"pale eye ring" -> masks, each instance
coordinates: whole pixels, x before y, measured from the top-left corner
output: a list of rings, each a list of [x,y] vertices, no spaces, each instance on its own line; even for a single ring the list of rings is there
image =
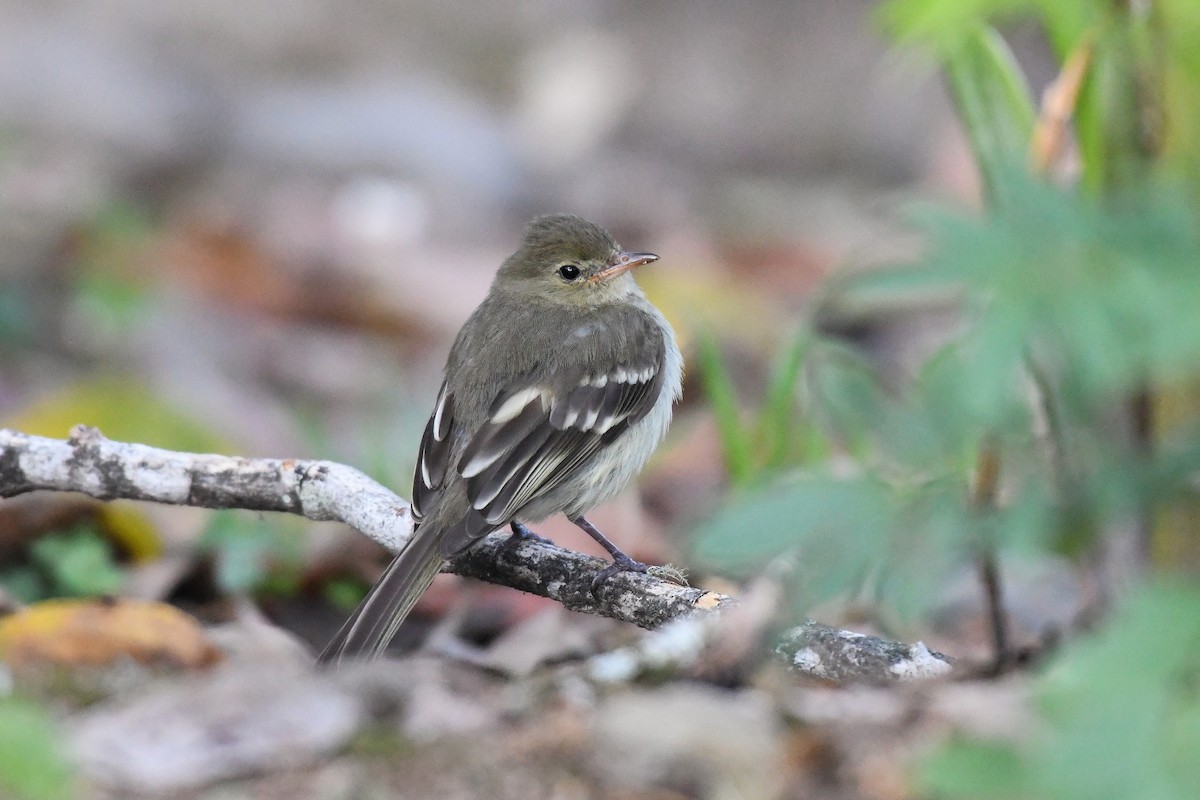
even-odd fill
[[[579,266],[575,264],[568,263],[559,266],[557,272],[564,280],[573,281],[577,279],[581,273]]]

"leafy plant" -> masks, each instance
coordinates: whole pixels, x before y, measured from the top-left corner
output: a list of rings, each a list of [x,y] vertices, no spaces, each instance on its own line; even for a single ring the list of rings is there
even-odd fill
[[[1174,3],[1154,4],[1150,19],[1129,5],[1080,0],[954,0],[894,0],[883,8],[884,20],[902,40],[929,42],[944,65],[990,200],[984,216],[926,210],[915,219],[930,240],[927,256],[906,267],[855,276],[834,288],[860,308],[867,298],[933,295],[958,298],[964,331],[925,364],[909,385],[885,392],[867,367],[847,357],[817,359],[813,342],[805,340],[805,412],[828,441],[858,443],[840,450],[856,456],[851,470],[806,463],[807,471],[765,495],[741,494],[701,532],[697,551],[711,560],[749,568],[782,551],[796,551],[822,580],[798,583],[805,603],[854,588],[829,577],[863,575],[876,566],[901,595],[917,597],[906,585],[936,586],[942,574],[919,569],[906,576],[904,553],[940,553],[930,565],[953,569],[986,547],[1080,548],[1110,523],[1194,500],[1200,414],[1174,429],[1172,441],[1149,447],[1132,435],[1113,435],[1113,414],[1149,386],[1167,389],[1200,381],[1200,272],[1195,265],[1200,246],[1200,193],[1187,172],[1171,171],[1145,138],[1129,134],[1127,114],[1145,118],[1161,110],[1142,80],[1194,60],[1200,45],[1168,37],[1178,48],[1148,59],[1143,40],[1170,21],[1155,15],[1177,14],[1186,28],[1198,15]],[[1034,130],[1062,120],[1035,121],[1029,90],[989,17],[1009,19],[1021,11],[1039,15],[1060,58],[1091,67],[1075,100],[1085,164],[1082,186],[1062,188],[1033,175],[1026,163]],[[765,459],[753,432],[763,427],[741,423],[727,377],[713,367],[715,347],[702,347],[702,367],[736,486],[752,486],[764,463],[775,468],[803,463]],[[1002,454],[1011,497],[1001,509],[972,508],[968,478],[983,444]],[[1049,422],[1050,438],[1038,435],[1037,419]],[[795,400],[768,406],[794,414]],[[748,524],[756,528],[753,548],[746,544]],[[850,532],[845,520],[870,528]],[[771,421],[776,430],[796,423]]]
[[[867,373],[840,397],[872,448],[849,469],[814,466],[759,494],[742,493],[701,532],[699,554],[749,570],[786,551],[801,565],[795,592],[802,606],[851,590],[868,575],[877,575],[883,599],[913,611],[955,566],[990,548],[1085,549],[1114,524],[1161,519],[1172,510],[1200,507],[1200,395],[1200,267],[1200,3],[1173,0],[1121,4],[1100,0],[891,0],[880,16],[901,42],[926,44],[942,64],[983,179],[987,203],[983,216],[926,211],[916,219],[930,241],[927,256],[904,268],[854,277],[837,288],[856,300],[932,294],[959,299],[964,331],[925,364],[908,386],[884,393]],[[1043,726],[1021,746],[959,738],[939,751],[920,773],[924,790],[936,796],[1006,798],[1183,798],[1195,795],[1200,732],[1200,592],[1159,575],[1148,582],[1098,636],[1069,645],[1038,683]],[[993,25],[1019,18],[1039,21],[1065,70],[1050,96],[1055,111],[1036,120],[1024,80]],[[1072,121],[1083,169],[1075,186],[1055,185],[1035,173],[1054,155],[1032,147],[1066,134]],[[1005,498],[997,506],[973,504],[969,476],[985,449],[1005,468]],[[1177,533],[1195,551],[1200,542],[1193,524]],[[1164,407],[1173,411],[1170,427],[1162,425]]]

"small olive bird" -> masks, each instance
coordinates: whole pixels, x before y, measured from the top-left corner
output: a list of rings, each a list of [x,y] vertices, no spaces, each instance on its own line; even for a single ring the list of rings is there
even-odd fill
[[[619,571],[645,571],[646,567],[627,556],[582,516],[615,495],[638,473],[665,434],[681,392],[682,358],[671,327],[636,284],[630,270],[658,259],[654,254],[625,252],[604,229],[577,216],[543,215],[529,224],[519,249],[501,265],[487,295],[457,335],[445,365],[444,380],[420,444],[412,495],[415,532],[319,658],[323,664],[379,655],[445,563],[491,532],[510,525],[513,538],[533,535],[524,525],[560,512],[599,542],[614,558],[598,582]]]

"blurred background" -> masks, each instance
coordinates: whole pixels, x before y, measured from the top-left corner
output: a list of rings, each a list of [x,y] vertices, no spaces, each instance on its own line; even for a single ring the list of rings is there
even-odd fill
[[[343,526],[248,512],[214,512],[38,493],[0,501],[0,606],[11,611],[57,597],[119,596],[169,604],[198,617],[235,669],[211,675],[185,656],[182,683],[152,691],[124,672],[77,680],[74,662],[10,664],[21,697],[0,699],[0,798],[161,796],[642,798],[1193,797],[1200,732],[1197,680],[1200,433],[1200,225],[1200,9],[1193,0],[761,1],[508,0],[481,4],[393,0],[0,0],[0,426],[60,439],[82,422],[115,439],[186,451],[335,460],[355,466],[408,497],[416,451],[450,343],[535,214],[570,211],[605,225],[624,246],[662,256],[638,281],[676,327],[688,362],[684,397],[669,436],[638,483],[591,518],[636,559],[685,567],[697,585],[749,598],[757,612],[735,666],[600,688],[583,673],[587,657],[641,641],[642,632],[506,589],[441,575],[403,628],[384,671],[318,681],[307,664],[386,566],[387,553]],[[916,692],[801,681],[760,645],[804,617],[936,646],[960,659],[959,681]],[[254,718],[207,727],[212,742],[271,718],[273,704],[312,712],[272,728],[327,737],[214,767],[170,760],[195,744],[156,740],[154,731],[185,730],[223,703]],[[600,553],[560,519],[537,529],[564,547]],[[29,631],[0,624],[0,656]]]
[[[915,236],[902,226],[902,204],[921,194],[970,199],[978,192],[969,154],[930,66],[889,52],[865,2],[775,4],[572,2],[461,4],[300,0],[294,3],[5,2],[0,27],[0,420],[26,431],[61,437],[76,421],[94,424],[111,437],[171,447],[256,455],[330,458],[359,466],[406,496],[417,443],[449,344],[532,215],[565,210],[597,220],[629,247],[659,252],[664,260],[640,278],[693,353],[698,330],[709,331],[736,360],[747,386],[757,385],[771,353],[791,337],[819,282],[831,272],[889,262],[912,252]],[[725,478],[716,433],[693,372],[673,437],[642,487],[601,516],[619,539],[654,561],[680,556],[663,532],[710,511]],[[244,587],[265,569],[241,521],[154,508],[153,536],[189,552],[197,533],[229,550],[224,568]],[[262,519],[291,528],[284,540],[310,541],[309,526]],[[551,526],[571,546],[588,547],[569,527]]]

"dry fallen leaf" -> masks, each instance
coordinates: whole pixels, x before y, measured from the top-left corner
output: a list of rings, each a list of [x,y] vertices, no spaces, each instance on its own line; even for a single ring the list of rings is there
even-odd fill
[[[0,657],[15,669],[50,667],[102,666],[128,659],[147,666],[189,669],[207,666],[219,660],[220,654],[196,620],[171,606],[160,603],[131,600],[60,600],[41,602],[0,620]]]

